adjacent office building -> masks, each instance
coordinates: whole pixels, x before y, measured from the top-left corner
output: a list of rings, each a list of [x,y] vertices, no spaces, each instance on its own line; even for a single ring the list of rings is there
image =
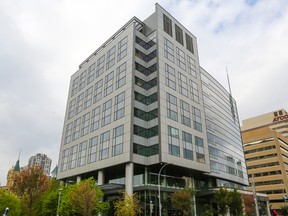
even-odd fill
[[[50,175],[50,172],[52,161],[46,154],[37,153],[35,156],[31,156],[29,159],[28,166],[28,168],[30,168],[34,166],[39,166],[43,170],[46,175]]]
[[[163,215],[172,215],[175,211],[171,205],[171,193],[186,186],[192,186],[199,192],[194,203],[194,210],[197,215],[201,215],[199,206],[210,200],[213,189],[222,186],[244,189],[248,183],[236,103],[229,92],[199,65],[199,60],[196,37],[157,3],[154,13],[143,21],[133,17],[101,46],[79,65],[79,69],[72,75],[70,84],[59,158],[59,168],[57,178],[63,181],[77,181],[93,176],[98,182],[105,194],[105,199],[112,200],[120,196],[119,191],[125,191],[129,194],[137,192],[143,206],[143,215],[156,214],[159,210],[158,189],[159,185]]]
[[[243,121],[242,133],[244,148],[251,191],[253,184],[256,191],[261,193],[265,193],[268,195],[270,204],[273,209],[278,209],[285,205],[287,200],[288,180],[287,176],[288,170],[288,117],[287,112],[283,109],[277,111],[251,118]]]

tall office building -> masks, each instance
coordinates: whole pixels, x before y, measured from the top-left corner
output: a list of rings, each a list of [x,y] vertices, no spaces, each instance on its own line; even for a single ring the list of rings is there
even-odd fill
[[[241,127],[245,156],[247,164],[247,168],[250,185],[251,190],[253,182],[257,192],[268,194],[270,206],[274,209],[279,209],[287,203],[288,199],[288,179],[287,177],[288,169],[288,117],[287,112],[283,109],[277,111],[257,116],[243,121],[243,126]]]
[[[155,214],[159,210],[158,189],[159,185],[163,213],[170,215],[175,211],[171,205],[171,193],[186,186],[193,186],[198,190],[194,210],[199,215],[202,208],[195,208],[209,201],[213,193],[211,189],[223,186],[245,189],[248,183],[236,103],[229,92],[222,87],[210,74],[200,67],[196,37],[160,6],[156,4],[154,13],[143,21],[134,17],[78,66],[80,67],[71,78],[59,158],[59,168],[57,178],[63,181],[77,181],[93,176],[98,182],[105,194],[105,199],[112,200],[119,196],[119,191],[124,190],[129,194],[137,192],[140,197],[144,215],[149,215],[152,209]]]
[[[42,169],[46,175],[50,175],[50,172],[52,161],[47,155],[39,153],[38,153],[34,156],[29,157],[28,168],[30,168],[34,166],[38,166],[42,168]]]

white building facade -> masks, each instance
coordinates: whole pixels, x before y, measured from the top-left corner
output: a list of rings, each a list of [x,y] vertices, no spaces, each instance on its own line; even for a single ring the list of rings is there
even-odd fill
[[[28,168],[30,168],[34,166],[38,166],[42,168],[42,169],[46,175],[50,175],[50,171],[52,163],[52,160],[45,154],[38,153],[34,156],[29,157]]]
[[[112,200],[119,195],[119,189],[131,194],[137,192],[144,208],[143,215],[149,215],[152,202],[154,213],[159,211],[158,193],[157,188],[161,185],[162,212],[171,215],[176,211],[171,206],[171,193],[186,186],[193,186],[199,191],[204,191],[224,185],[243,189],[248,185],[246,167],[243,152],[236,103],[229,93],[210,75],[200,67],[196,37],[160,6],[156,4],[154,13],[143,22],[134,17],[84,61],[80,64],[79,69],[71,78],[59,158],[59,168],[57,178],[63,181],[77,181],[93,176],[102,188],[108,200]],[[200,201],[208,198],[200,194],[194,205],[201,205]]]

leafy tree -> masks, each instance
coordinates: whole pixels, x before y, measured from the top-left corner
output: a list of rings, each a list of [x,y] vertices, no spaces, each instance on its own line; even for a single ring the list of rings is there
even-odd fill
[[[71,185],[64,188],[61,198],[61,203],[59,209],[59,214],[65,216],[77,215],[86,216],[96,215],[99,213],[107,211],[109,208],[109,202],[102,202],[102,200],[104,195],[100,188],[96,185],[96,181],[92,178],[90,178],[79,182],[79,183]]]
[[[215,211],[213,208],[214,207],[212,207],[208,204],[204,204],[203,208],[204,214],[204,216],[213,216]]]
[[[280,208],[281,212],[283,216],[288,216],[288,206],[286,205],[282,205]]]
[[[11,189],[12,193],[13,191],[21,201],[22,211],[22,215],[36,215],[36,209],[39,205],[39,202],[44,193],[48,190],[50,183],[49,179],[45,174],[41,168],[37,166],[21,170],[19,174],[15,175],[14,180],[14,184]]]
[[[234,190],[229,192],[228,197],[229,195],[229,201],[228,205],[230,209],[230,215],[239,216],[237,215],[242,215],[243,205],[242,196],[241,198],[241,193],[239,193],[235,188]]]
[[[228,212],[228,208],[230,201],[229,191],[225,188],[221,187],[215,192],[215,198],[218,208],[218,213],[222,215],[224,215]]]
[[[21,207],[20,201],[14,194],[10,193],[7,191],[3,189],[0,189],[0,212],[1,216],[7,206],[9,209],[9,215],[18,216],[22,215],[21,214]]]
[[[253,195],[249,194],[243,194],[242,197],[245,208],[245,212],[247,216],[251,216],[254,210],[254,199]]]
[[[187,187],[182,190],[178,190],[173,193],[172,198],[172,206],[175,208],[180,209],[183,213],[184,216],[193,215],[193,205],[192,205],[194,194],[195,196],[195,191],[194,189],[190,187]]]
[[[123,197],[120,199],[114,202],[115,214],[115,216],[134,216],[139,214],[143,211],[141,211],[141,207],[139,203],[140,202],[136,194],[135,193],[130,196],[126,193],[123,193]]]

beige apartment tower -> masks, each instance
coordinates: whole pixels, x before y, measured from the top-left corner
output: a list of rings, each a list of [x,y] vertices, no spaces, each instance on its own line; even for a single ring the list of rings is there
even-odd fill
[[[249,181],[250,185],[249,189],[252,190],[253,181],[256,192],[268,194],[270,205],[272,209],[279,209],[286,204],[287,199],[288,181],[287,175],[288,167],[288,147],[287,130],[288,122],[287,113],[284,109],[259,116],[243,121],[242,134],[243,143]]]

